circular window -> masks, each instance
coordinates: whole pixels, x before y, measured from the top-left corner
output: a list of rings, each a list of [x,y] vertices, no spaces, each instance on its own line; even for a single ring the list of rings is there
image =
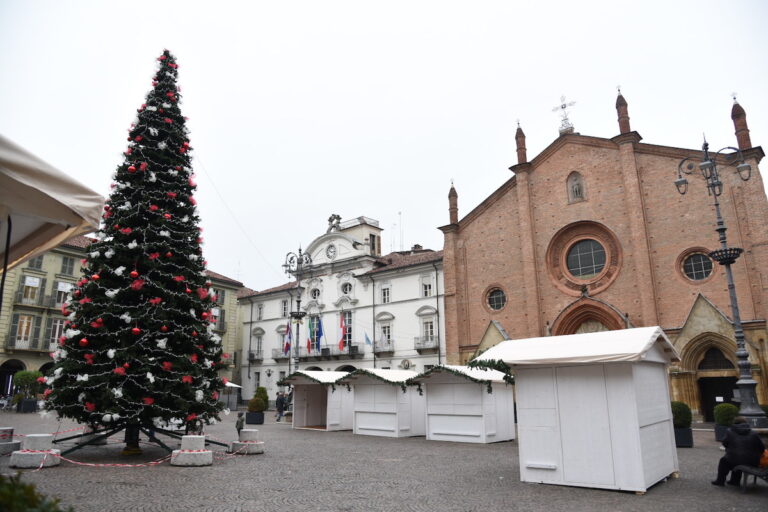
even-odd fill
[[[505,306],[506,302],[506,297],[504,292],[500,289],[497,288],[490,291],[487,296],[487,301],[490,308],[494,310],[500,310]]]
[[[566,264],[568,270],[572,276],[582,279],[589,279],[599,274],[605,266],[606,262],[606,253],[604,248],[598,241],[591,239],[584,239],[572,245],[568,251]]]
[[[349,295],[352,291],[352,287],[351,283],[345,283],[341,285],[341,290],[344,295]]]
[[[683,271],[686,277],[695,281],[706,279],[712,273],[713,265],[711,260],[708,255],[701,253],[694,253],[685,258],[683,265]]]
[[[311,298],[315,300],[319,299],[320,295],[320,290],[316,288],[314,289],[312,289],[310,293]]]

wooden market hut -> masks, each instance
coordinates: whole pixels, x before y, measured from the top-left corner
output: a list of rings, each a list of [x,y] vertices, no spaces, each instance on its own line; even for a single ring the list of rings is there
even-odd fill
[[[349,372],[329,371],[317,371],[299,370],[283,379],[280,385],[293,385],[293,405],[292,428],[297,429],[311,429],[333,431],[352,429],[352,417],[353,391],[349,387],[335,385],[336,381],[347,376]]]

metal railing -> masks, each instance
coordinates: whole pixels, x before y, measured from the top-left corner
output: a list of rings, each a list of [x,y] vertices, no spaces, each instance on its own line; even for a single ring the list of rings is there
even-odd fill
[[[14,301],[16,304],[31,305],[38,305],[36,306],[42,305],[43,297],[42,292],[41,294],[39,289],[34,298],[28,298],[24,297],[23,291],[16,292]]]
[[[248,360],[251,361],[259,361],[263,360],[263,355],[262,351],[249,351],[248,354]]]
[[[6,347],[9,348],[19,350],[37,350],[37,340],[31,337],[13,336],[8,335],[6,339]]]
[[[379,353],[394,352],[394,340],[376,340],[374,343],[374,352],[378,354]]]
[[[417,350],[429,349],[433,349],[438,348],[439,342],[438,338],[433,335],[429,336],[420,336],[414,338],[414,348]]]

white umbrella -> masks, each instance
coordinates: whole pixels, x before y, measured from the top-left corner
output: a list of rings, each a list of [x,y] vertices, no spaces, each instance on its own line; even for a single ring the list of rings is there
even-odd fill
[[[6,138],[0,134],[0,262],[5,262],[0,272],[5,271],[40,253],[50,249],[75,236],[87,233],[98,229],[104,198]]]

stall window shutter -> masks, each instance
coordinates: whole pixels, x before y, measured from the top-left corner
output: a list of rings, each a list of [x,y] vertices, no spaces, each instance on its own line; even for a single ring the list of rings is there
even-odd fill
[[[40,344],[41,348],[45,348],[48,343],[50,342],[51,336],[52,327],[53,319],[52,317],[48,317],[46,320],[46,324],[45,333],[43,341],[44,342]]]
[[[19,313],[12,314],[12,321],[9,336],[8,343],[8,347],[14,347],[15,345],[18,327],[19,317]]]
[[[42,317],[36,316],[34,319],[34,329],[32,339],[30,345],[31,348],[35,348],[39,346],[39,341],[42,321]]]

